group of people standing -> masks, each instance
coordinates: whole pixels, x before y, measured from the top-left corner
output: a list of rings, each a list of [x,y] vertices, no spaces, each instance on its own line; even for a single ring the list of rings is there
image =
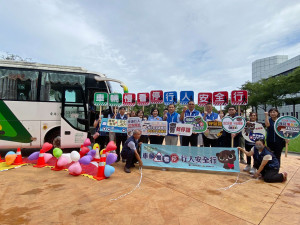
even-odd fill
[[[216,134],[202,134],[194,133],[190,136],[181,136],[180,139],[181,146],[198,146],[199,135],[202,135],[202,138],[204,147],[231,147],[231,140],[234,139],[234,147],[238,147],[240,151],[240,162],[246,164],[244,171],[249,172],[256,177],[263,176],[267,182],[281,182],[286,180],[287,173],[279,174],[281,152],[285,144],[285,140],[278,136],[275,132],[274,127],[274,123],[279,116],[278,110],[272,107],[265,115],[265,125],[267,129],[267,148],[263,140],[257,140],[258,143],[249,142],[243,138],[241,132],[236,134],[229,133],[224,130],[219,138]],[[213,108],[211,103],[206,104],[204,113],[201,113],[195,109],[195,105],[194,101],[189,101],[187,106],[184,107],[181,114],[177,113],[174,104],[170,104],[163,112],[163,117],[159,117],[159,109],[154,107],[151,111],[151,115],[147,118],[142,110],[136,112],[132,111],[126,115],[126,108],[121,106],[118,113],[103,113],[103,118],[110,118],[126,120],[130,117],[139,117],[144,121],[167,121],[168,125],[171,123],[185,123],[185,118],[200,116],[206,121],[221,121],[223,115],[213,112]],[[140,167],[142,164],[140,153],[140,145],[143,143],[157,144],[162,145],[164,140],[166,145],[177,145],[179,141],[179,136],[168,132],[167,136],[156,135],[146,136],[141,134],[141,131],[135,130],[132,137],[127,137],[127,134],[119,133],[114,134],[117,148],[116,152],[118,156],[117,162],[121,160],[126,163],[124,169],[125,172],[129,173],[135,162],[139,162]],[[113,135],[108,133],[99,131],[101,119],[98,115],[93,123],[98,135],[95,140],[99,145],[102,150],[109,141],[114,139]],[[238,115],[235,107],[231,106],[228,110],[228,116],[233,117]],[[252,123],[257,122],[257,114],[251,111],[248,123]],[[254,160],[253,166],[251,169],[251,155]],[[244,153],[247,157],[247,163],[243,158]],[[120,147],[122,143],[122,155]],[[261,145],[264,148],[260,149]],[[260,167],[265,164],[263,168]]]

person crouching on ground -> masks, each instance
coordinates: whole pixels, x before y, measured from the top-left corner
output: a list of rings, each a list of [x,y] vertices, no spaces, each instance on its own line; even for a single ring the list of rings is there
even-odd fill
[[[138,140],[140,139],[141,135],[141,131],[139,130],[134,130],[133,133],[133,135],[127,139],[122,149],[122,150],[121,154],[123,159],[126,159],[126,163],[124,169],[124,171],[127,173],[131,173],[130,168],[135,166],[134,165],[134,164],[137,160],[139,163],[139,167],[142,167],[143,164],[139,154],[138,151],[138,144],[139,146]]]
[[[253,165],[257,170],[257,172],[252,176],[255,178],[262,176],[265,182],[273,183],[276,182],[283,182],[287,180],[287,172],[279,173],[279,162],[278,160],[272,152],[268,150],[268,149],[265,145],[265,140],[263,139],[259,139],[255,141],[255,146],[251,149],[250,153],[244,149],[238,146],[238,150],[243,152],[248,156],[253,156],[254,161],[254,165]]]

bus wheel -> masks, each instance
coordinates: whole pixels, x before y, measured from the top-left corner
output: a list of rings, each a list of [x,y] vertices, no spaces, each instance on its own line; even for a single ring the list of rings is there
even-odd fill
[[[45,137],[44,141],[50,143],[50,144],[54,144],[53,141],[58,137],[60,137],[60,128],[56,127],[58,128],[55,128],[48,132]]]

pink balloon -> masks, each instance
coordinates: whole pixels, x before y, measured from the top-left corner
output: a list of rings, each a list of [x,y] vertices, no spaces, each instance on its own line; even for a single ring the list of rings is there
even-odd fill
[[[44,153],[44,158],[46,164],[53,156],[51,153]]]
[[[30,160],[37,160],[39,157],[39,151],[35,152],[34,152],[27,158]]]
[[[69,161],[66,157],[62,155],[61,158],[60,156],[57,162],[57,166],[61,167],[66,166],[69,162]]]
[[[117,159],[117,154],[111,153],[109,153],[106,158],[106,164],[109,165],[114,163]]]
[[[85,138],[87,139],[85,140],[83,145],[86,147],[92,144],[91,143],[91,142],[89,138]]]
[[[80,175],[82,171],[82,168],[79,162],[76,162],[71,165],[70,166],[68,169],[69,171],[69,173],[71,173],[75,175]]]

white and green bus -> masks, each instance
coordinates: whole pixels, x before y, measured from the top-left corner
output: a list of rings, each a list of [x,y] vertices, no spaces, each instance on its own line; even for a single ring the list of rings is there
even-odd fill
[[[111,92],[110,82],[119,82],[121,86],[127,93],[127,86],[118,80],[108,78],[102,74],[88,71],[80,67],[75,67],[51,65],[25,62],[0,60],[0,149],[23,148],[40,148],[44,142],[48,142],[52,143],[55,137],[61,136],[61,148],[78,148],[88,136],[93,123],[89,109],[89,104],[93,103],[94,92]]]

